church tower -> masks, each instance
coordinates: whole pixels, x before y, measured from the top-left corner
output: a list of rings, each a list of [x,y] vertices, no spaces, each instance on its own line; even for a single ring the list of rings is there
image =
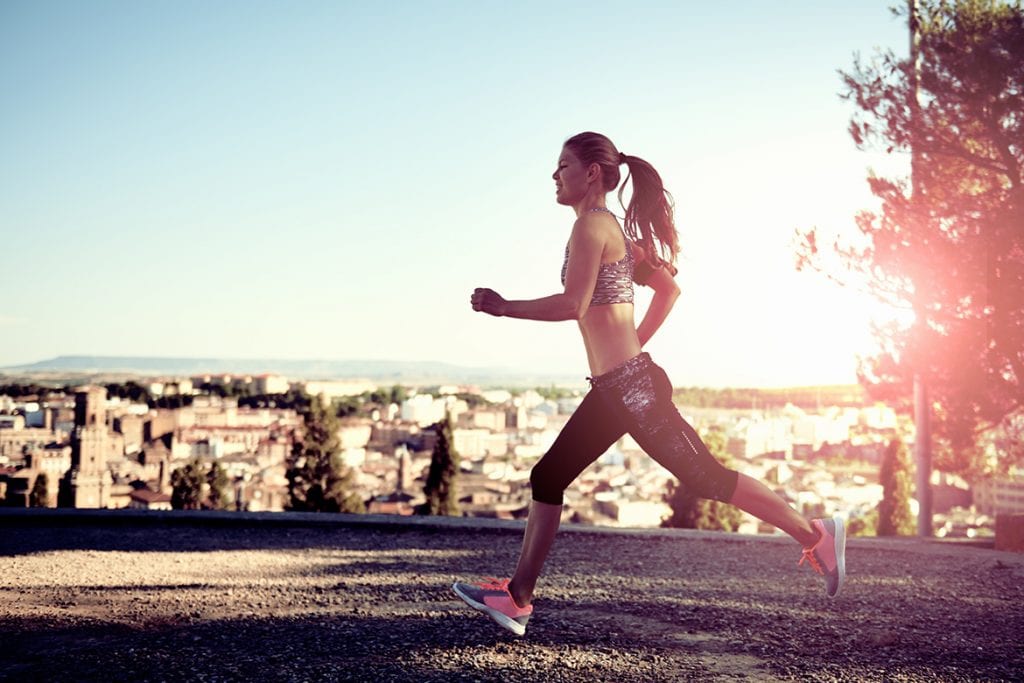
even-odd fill
[[[108,431],[105,412],[106,388],[90,386],[84,387],[75,394],[75,427],[71,437],[72,455],[72,465],[62,484],[62,504],[77,508],[108,508],[112,484],[112,478],[106,462]]]

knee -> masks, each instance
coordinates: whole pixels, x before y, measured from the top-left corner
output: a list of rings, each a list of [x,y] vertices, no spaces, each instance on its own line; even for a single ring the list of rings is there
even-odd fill
[[[531,470],[530,479],[533,500],[544,503],[555,505],[562,505],[564,489],[567,485],[560,482],[550,468],[546,467],[543,457]]]
[[[695,478],[690,488],[697,496],[726,503],[730,503],[737,487],[739,472],[727,468],[715,461],[713,466],[705,470],[700,476]]]

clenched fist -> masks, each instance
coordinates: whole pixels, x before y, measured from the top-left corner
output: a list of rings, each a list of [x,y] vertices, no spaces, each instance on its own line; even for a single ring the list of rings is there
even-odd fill
[[[488,288],[476,288],[471,297],[471,304],[474,311],[478,311],[497,316],[504,316],[507,304],[506,300],[494,291]]]

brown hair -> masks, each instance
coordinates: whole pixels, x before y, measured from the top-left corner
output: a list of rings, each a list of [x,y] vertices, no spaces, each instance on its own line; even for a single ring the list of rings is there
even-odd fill
[[[624,225],[627,236],[644,248],[649,258],[655,263],[665,261],[672,265],[675,261],[679,250],[678,235],[674,224],[673,211],[674,204],[671,194],[665,189],[660,175],[649,163],[639,157],[621,154],[608,137],[595,132],[583,132],[568,139],[564,144],[586,167],[595,162],[601,166],[605,192],[609,192],[619,187],[618,198],[625,211]],[[626,184],[632,178],[633,182],[632,194],[628,206],[623,205],[623,194]],[[620,164],[627,165],[627,176],[620,187]]]

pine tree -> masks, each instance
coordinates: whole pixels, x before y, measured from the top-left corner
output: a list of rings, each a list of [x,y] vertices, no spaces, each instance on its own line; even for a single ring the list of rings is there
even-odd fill
[[[1024,408],[1024,147],[1024,11],[1019,1],[965,0],[919,0],[900,12],[908,18],[917,47],[908,58],[888,50],[867,63],[858,58],[851,73],[843,73],[845,97],[857,106],[849,129],[858,147],[911,155],[911,178],[872,176],[867,180],[880,208],[860,212],[856,219],[860,234],[847,240],[818,240],[814,229],[806,233],[799,261],[859,289],[865,286],[882,300],[914,311],[913,324],[879,326],[877,352],[863,362],[858,375],[876,397],[899,402],[911,396],[914,377],[926,381],[934,414],[935,463],[940,469],[976,474],[979,467],[975,447],[979,435],[991,427],[1006,427]]]
[[[461,514],[458,503],[457,490],[458,455],[453,446],[450,415],[446,413],[445,418],[434,425],[437,437],[424,490],[427,500],[424,510],[427,514],[457,516]]]
[[[184,466],[176,469],[171,474],[172,496],[171,504],[173,509],[180,510],[195,510],[200,508],[203,497],[203,490],[205,478],[198,457]]]
[[[29,507],[48,507],[48,500],[49,496],[48,487],[48,478],[45,472],[37,475],[29,496]]]
[[[302,441],[295,444],[291,465],[286,472],[290,501],[287,509],[295,511],[338,512],[365,513],[365,503],[355,489],[354,472],[342,462],[338,418],[332,407],[319,397],[314,397],[304,417],[304,432]]]
[[[672,508],[672,514],[661,521],[661,527],[727,531],[731,532],[737,530],[742,519],[742,513],[738,508],[723,502],[701,498],[691,494],[686,488],[673,479],[668,482],[667,489],[663,499]],[[711,430],[701,436],[711,453],[725,466],[731,466],[731,460],[727,454],[725,436],[718,430]]]
[[[227,474],[222,465],[214,460],[211,464],[206,476],[206,480],[208,487],[208,492],[206,502],[206,507],[216,510],[220,510],[227,509],[228,505],[227,487],[229,482]]]
[[[894,438],[888,445],[880,470],[880,482],[883,487],[883,498],[878,507],[879,514],[877,532],[879,536],[910,535],[915,534],[915,522],[910,509],[911,487],[912,474],[910,470],[909,454],[907,449],[900,439]]]

